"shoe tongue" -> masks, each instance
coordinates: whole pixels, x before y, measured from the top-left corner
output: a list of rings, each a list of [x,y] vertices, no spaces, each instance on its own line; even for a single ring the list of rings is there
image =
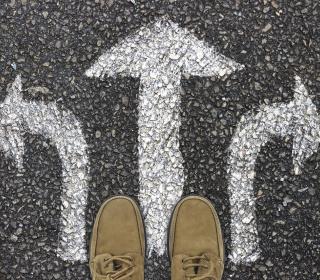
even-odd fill
[[[198,266],[190,267],[185,270],[186,272],[186,274],[194,274],[199,276],[203,276],[208,274],[212,275],[212,260],[209,259],[211,258],[206,259],[202,258],[198,258],[200,259],[189,260],[184,263],[187,264],[199,264],[203,266]],[[214,272],[214,276],[216,274],[215,270]],[[205,267],[207,266],[208,268]],[[205,256],[204,254],[203,256]]]
[[[96,256],[96,261],[97,265],[96,269],[98,270],[96,272],[101,275],[107,275],[111,273],[109,272],[116,272],[125,268],[128,268],[129,266],[130,265],[122,261],[116,260],[115,260],[108,262],[108,258],[109,259],[113,257],[111,254],[105,253],[107,254],[104,254]]]

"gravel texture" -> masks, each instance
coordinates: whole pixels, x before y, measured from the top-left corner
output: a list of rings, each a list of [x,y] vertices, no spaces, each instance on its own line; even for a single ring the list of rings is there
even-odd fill
[[[184,170],[184,194],[198,194],[206,196],[214,203],[221,220],[228,258],[232,251],[232,210],[230,204],[230,148],[242,116],[247,113],[257,116],[263,106],[294,103],[296,76],[300,77],[315,108],[320,109],[320,71],[319,67],[320,49],[320,6],[317,1],[251,1],[229,0],[220,1],[140,0],[51,1],[11,0],[0,4],[0,102],[4,103],[8,93],[7,88],[20,73],[22,80],[23,104],[30,103],[49,105],[54,104],[59,112],[70,112],[80,124],[86,145],[89,164],[87,204],[85,215],[86,241],[88,246],[93,220],[101,203],[110,195],[124,194],[139,198],[139,128],[139,77],[105,77],[101,80],[87,77],[83,74],[103,53],[140,28],[165,17],[191,32],[218,52],[244,66],[242,70],[234,72],[221,78],[212,76],[205,77],[185,76],[181,78],[180,123],[179,138]],[[307,156],[297,175],[292,148],[295,142],[292,136],[274,135],[262,146],[256,159],[252,186],[255,199],[255,218],[260,250],[260,255],[255,261],[247,263],[235,263],[226,258],[224,279],[300,279],[312,280],[320,278],[320,210],[319,169],[320,153],[317,148]],[[0,158],[0,279],[90,279],[87,263],[65,261],[57,255],[63,201],[64,167],[59,150],[53,141],[26,128],[22,135],[24,146],[22,170],[2,147]],[[147,260],[146,279],[169,279],[169,264],[166,256],[159,257],[154,252]]]

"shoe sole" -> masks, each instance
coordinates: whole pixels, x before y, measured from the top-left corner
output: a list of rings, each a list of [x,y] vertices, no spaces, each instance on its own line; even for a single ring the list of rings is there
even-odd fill
[[[171,263],[172,261],[172,254],[173,248],[174,234],[177,215],[179,208],[185,201],[195,199],[201,200],[209,206],[212,212],[215,221],[218,240],[219,248],[219,253],[222,261],[224,261],[225,255],[224,245],[223,241],[223,237],[220,223],[219,218],[215,209],[214,205],[211,201],[206,198],[199,196],[189,195],[191,196],[186,196],[180,199],[178,203],[176,205],[171,215],[169,232],[167,240],[167,248],[168,256],[170,260]]]
[[[142,243],[142,249],[143,259],[145,259],[146,253],[146,243],[145,226],[142,218],[141,211],[136,201],[130,197],[126,196],[112,196],[107,199],[100,207],[98,212],[96,216],[93,228],[91,235],[90,244],[90,254],[89,259],[90,257],[89,263],[91,264],[94,258],[95,252],[95,247],[96,242],[93,241],[94,236],[97,236],[97,230],[101,215],[106,205],[113,200],[118,199],[125,199],[129,201],[132,205],[133,206],[135,211],[138,224],[139,235],[140,235]],[[90,271],[92,276],[91,266],[90,264]],[[93,242],[95,243],[93,246]]]

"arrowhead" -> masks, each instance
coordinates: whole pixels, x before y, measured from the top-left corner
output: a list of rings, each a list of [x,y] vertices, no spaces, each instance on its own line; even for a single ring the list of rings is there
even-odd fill
[[[295,174],[300,174],[302,166],[307,159],[314,153],[317,151],[320,140],[320,119],[316,108],[308,94],[307,90],[302,82],[300,77],[296,76],[295,78],[296,82],[294,93],[295,118],[295,124],[293,144],[293,162],[294,166]]]
[[[19,170],[23,169],[24,144],[23,139],[18,127],[14,127],[13,126],[9,127],[1,127],[0,130],[0,148],[8,158],[10,158],[15,161],[16,164]]]
[[[182,73],[197,76],[223,76],[243,67],[243,66],[228,58],[218,53],[215,48],[211,47],[205,42],[198,39],[186,29],[180,27],[169,20],[161,19],[150,26],[143,27],[133,34],[103,54],[92,67],[87,70],[85,74],[90,77],[114,76],[118,74],[124,76],[140,77],[144,72],[148,72],[155,69],[173,74],[178,74]]]
[[[17,76],[11,86],[8,90],[8,94],[5,100],[5,103],[8,104],[12,103],[19,102],[22,100],[22,84],[21,75],[17,75]]]
[[[0,105],[0,149],[3,150],[6,156],[12,159],[16,162],[18,168],[21,170],[23,166],[24,142],[22,137],[21,132],[20,118],[18,113],[16,108],[17,104],[16,102],[22,100],[21,92],[22,88],[21,78],[19,74],[11,86],[8,90],[8,94],[3,104]]]

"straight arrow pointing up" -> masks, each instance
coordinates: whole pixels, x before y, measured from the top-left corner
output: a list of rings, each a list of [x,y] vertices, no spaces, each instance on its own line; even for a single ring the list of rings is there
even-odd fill
[[[139,117],[138,121],[139,131],[139,169],[140,191],[139,198],[144,211],[148,242],[150,246],[149,252],[155,251],[161,256],[165,250],[166,231],[170,215],[173,207],[182,195],[184,183],[183,158],[179,148],[180,106],[181,74],[196,76],[213,76],[222,77],[242,67],[241,65],[220,54],[206,43],[198,39],[185,29],[181,28],[176,24],[166,19],[161,19],[153,25],[143,27],[134,34],[104,53],[91,68],[86,71],[86,76],[103,78],[105,76],[131,76],[140,79],[139,106]]]

